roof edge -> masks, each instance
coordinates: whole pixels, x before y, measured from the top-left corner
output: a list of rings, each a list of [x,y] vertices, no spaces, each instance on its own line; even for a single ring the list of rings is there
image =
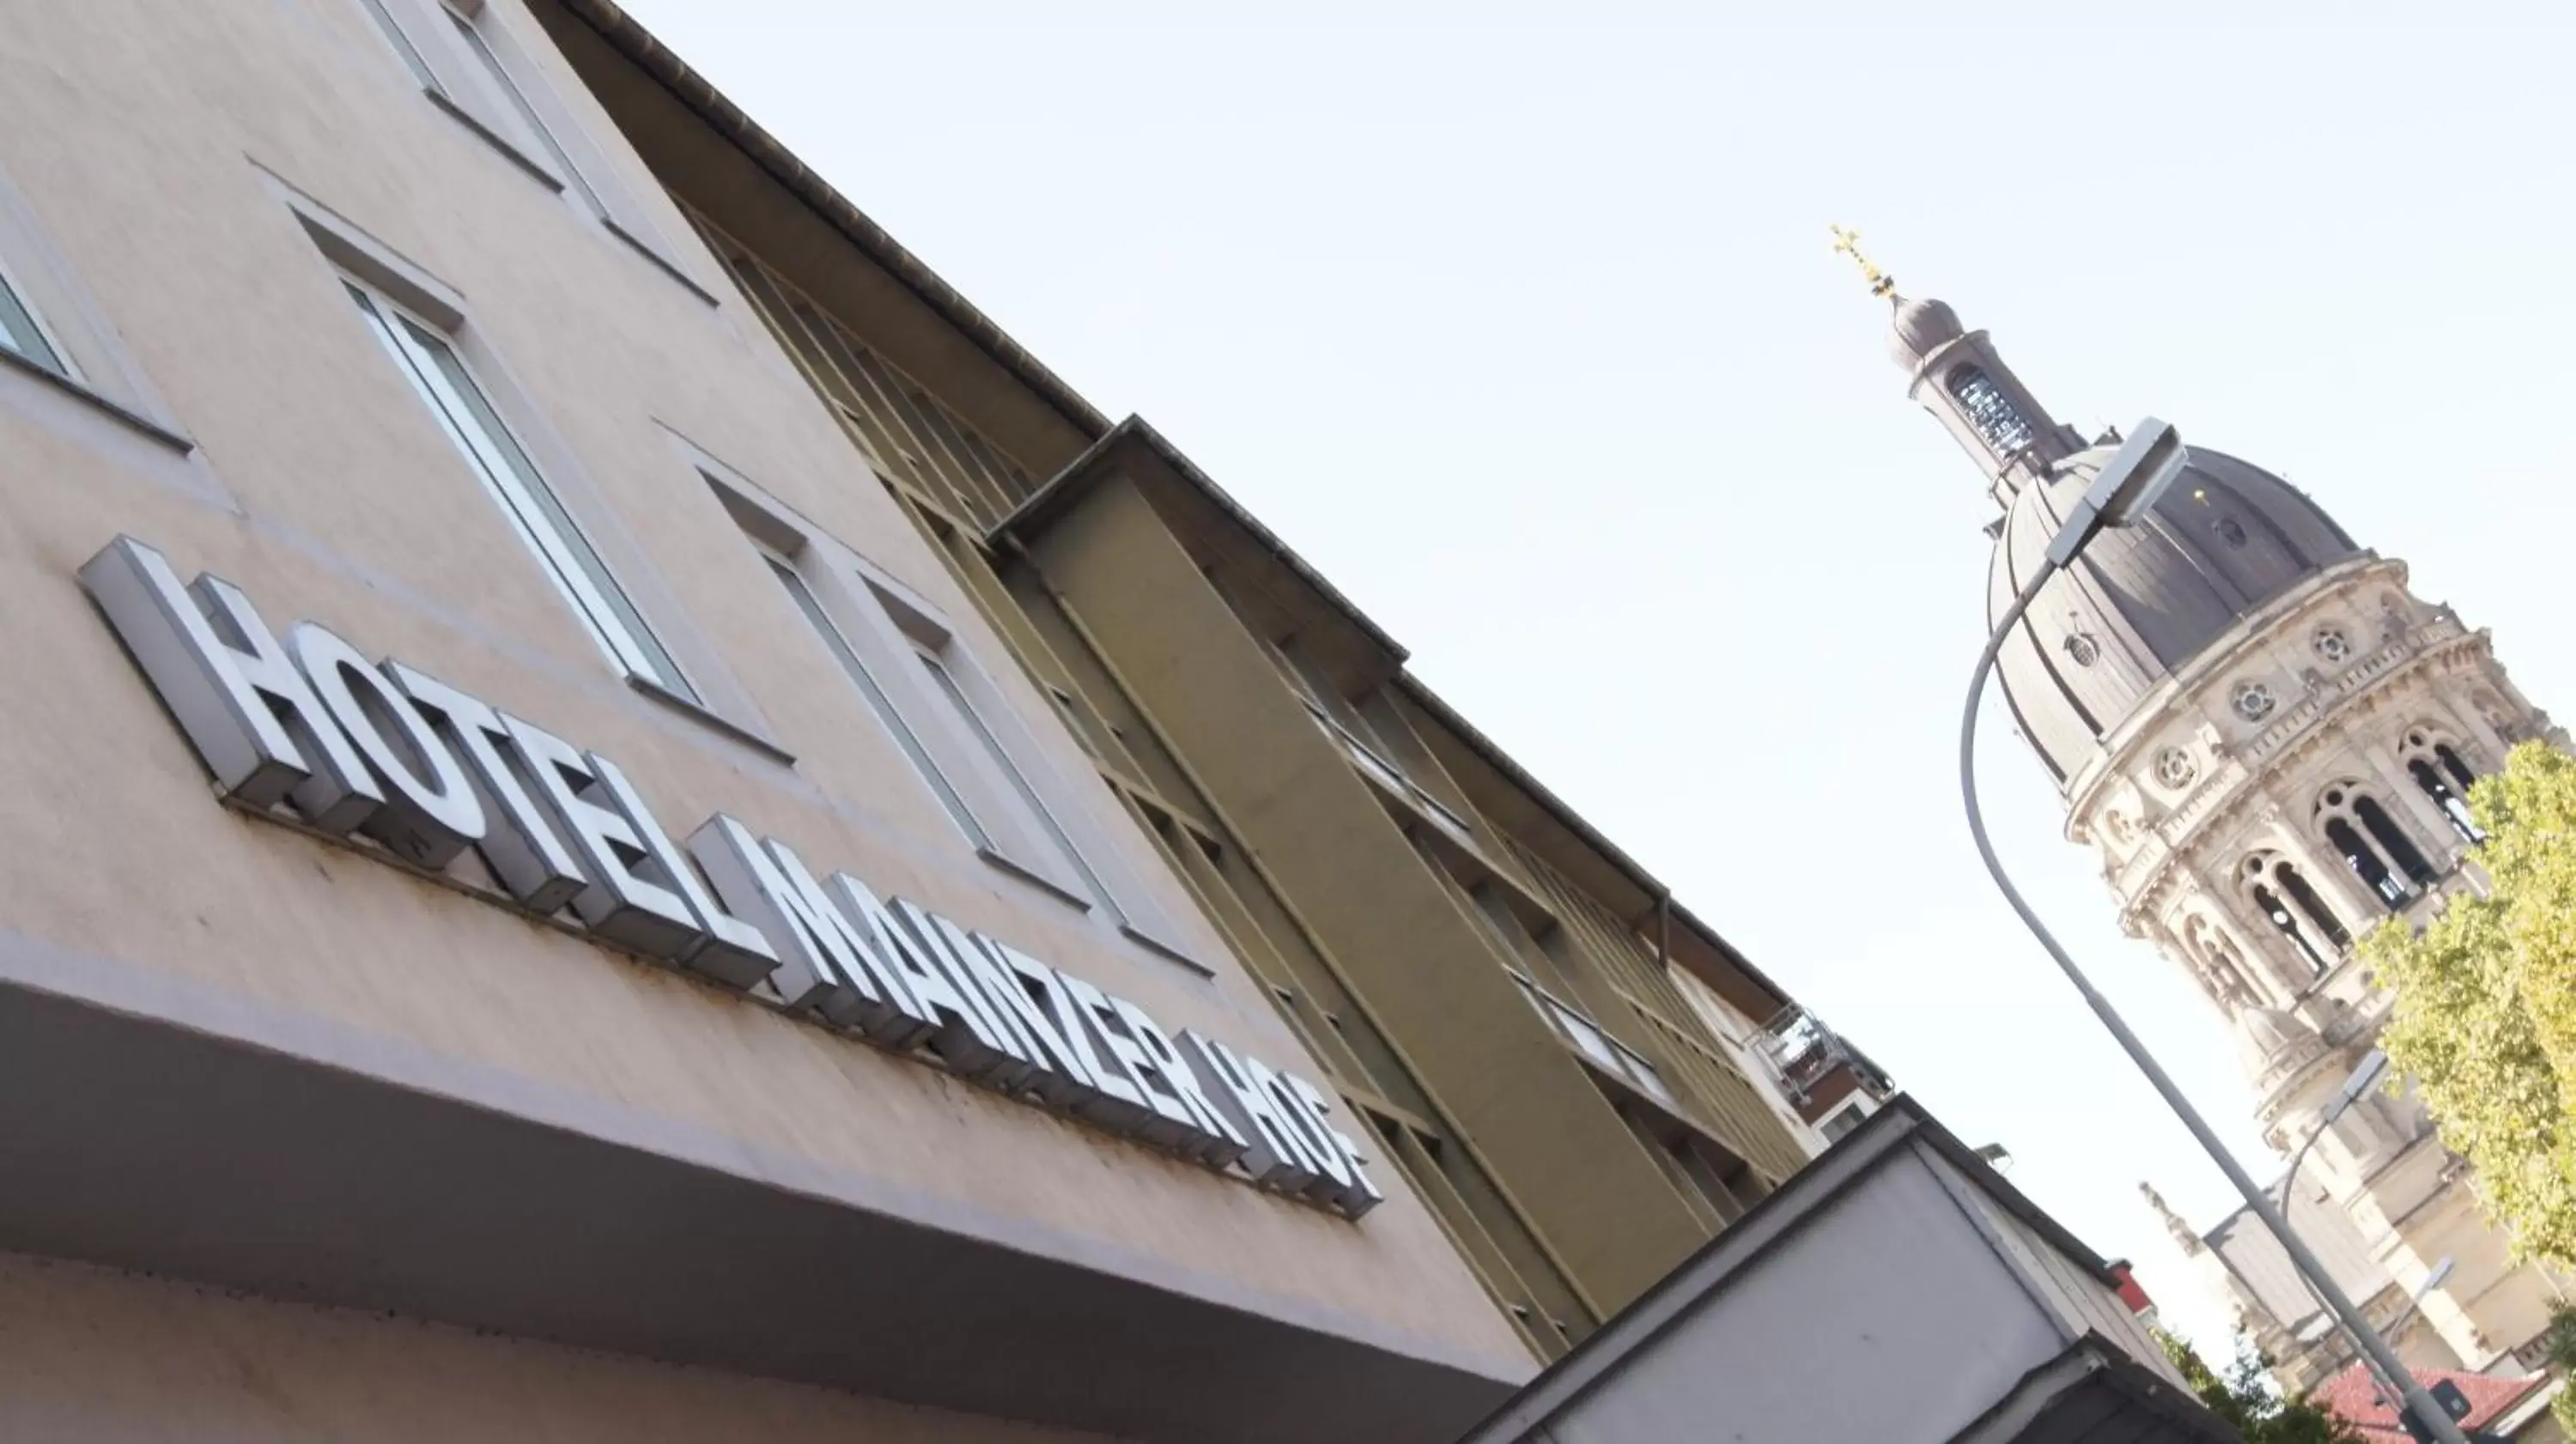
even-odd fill
[[[1468,748],[1645,892],[1668,902],[1673,919],[1710,945],[1742,975],[1772,997],[1778,1007],[1787,1008],[1798,1000],[1752,963],[1711,926],[1671,896],[1670,889],[1513,758],[1417,677],[1406,671],[1395,680],[1405,694],[1456,735]],[[1756,1019],[1757,1027],[1770,1020]]]
[[[581,21],[844,236],[949,324],[1082,432],[1096,437],[1111,429],[1107,417],[914,254],[896,240],[612,0],[556,0],[565,12]]]
[[[1112,427],[987,532],[988,543],[1024,542],[1077,502],[1107,474],[1106,462],[1126,444],[1142,445],[1154,459],[1210,501],[1227,520],[1268,553],[1323,602],[1401,665],[1410,657],[1409,651],[1141,416],[1132,413]]]

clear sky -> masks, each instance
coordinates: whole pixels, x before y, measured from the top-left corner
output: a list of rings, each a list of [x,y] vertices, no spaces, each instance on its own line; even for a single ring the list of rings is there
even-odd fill
[[[1954,786],[1955,719],[1980,636],[1990,507],[1973,465],[1903,394],[1883,344],[1885,313],[1826,242],[1827,222],[1851,224],[1908,293],[1949,299],[2062,419],[2088,429],[2150,413],[2307,488],[2365,544],[2413,562],[2416,590],[2483,626],[2534,701],[2576,718],[2576,651],[2567,636],[2576,314],[2569,270],[2576,13],[2563,6],[2313,4],[1645,5],[839,3],[833,0],[624,0],[636,16],[1103,410],[1147,417],[1412,650],[1416,671],[1973,1142],[2008,1145],[2016,1182],[2100,1251],[2133,1258],[2170,1317],[2202,1334],[2219,1318],[2134,1190],[2146,1178],[2205,1227],[2231,1195],[1996,897],[1969,847]],[[2120,935],[2091,855],[2064,842],[2055,792],[1996,715],[1982,764],[1998,844],[2039,907],[2259,1172],[2270,1174],[2228,1035],[2178,968]]]

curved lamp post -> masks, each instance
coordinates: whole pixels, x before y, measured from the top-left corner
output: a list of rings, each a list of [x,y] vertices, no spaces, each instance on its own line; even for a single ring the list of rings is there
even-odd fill
[[[2187,454],[2176,430],[2152,416],[2142,421],[2071,513],[2046,550],[2043,564],[1999,619],[1974,669],[1963,716],[1960,740],[1960,778],[1968,823],[1981,859],[2009,904],[2128,1056],[2242,1196],[2246,1204],[2281,1243],[2301,1275],[2403,1398],[2404,1410],[2440,1444],[2469,1443],[2286,1223],[2266,1192],[2247,1174],[2105,997],[2094,986],[2021,895],[1997,857],[1983,821],[1975,780],[1975,729],[1986,682],[2008,637],[2049,580],[2070,565],[2106,526],[2125,526],[2144,516],[2183,469]]]

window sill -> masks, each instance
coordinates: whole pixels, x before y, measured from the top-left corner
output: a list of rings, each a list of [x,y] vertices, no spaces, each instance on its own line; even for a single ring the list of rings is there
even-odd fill
[[[680,267],[676,260],[664,254],[663,249],[648,239],[635,233],[612,216],[603,216],[599,218],[603,227],[625,245],[639,254],[650,264],[709,307],[721,306],[720,298]]]
[[[0,345],[0,364],[31,378],[109,417],[183,457],[196,451],[194,441],[65,374],[42,365],[11,348]]]
[[[1094,908],[1091,900],[1067,889],[1059,884],[991,847],[976,848],[976,856],[993,867],[1037,888],[1086,914]]]
[[[497,133],[440,90],[423,86],[423,94],[439,109],[542,185],[559,194],[565,190],[564,181],[506,137]]]
[[[648,677],[630,674],[625,679],[631,689],[662,706],[726,736],[782,766],[794,767],[796,757],[773,741],[714,712],[700,703],[680,695]]]
[[[1214,979],[1215,971],[1187,955],[1171,944],[1162,941],[1132,925],[1122,925],[1119,930],[1124,937],[1156,955],[1181,967],[1203,979]]]

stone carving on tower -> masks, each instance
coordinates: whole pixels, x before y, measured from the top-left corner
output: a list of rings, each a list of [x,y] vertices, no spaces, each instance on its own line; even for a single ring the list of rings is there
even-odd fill
[[[2015,726],[2064,797],[2069,839],[2095,849],[2125,932],[2153,943],[2194,979],[2235,1039],[2267,1140],[2285,1155],[2299,1149],[2384,1022],[2390,1000],[2352,955],[2352,942],[2391,916],[2419,924],[2480,878],[2462,856],[2476,839],[2464,794],[2519,741],[2565,736],[2513,686],[2484,631],[2410,592],[2405,563],[2360,546],[2307,495],[2250,462],[2194,445],[2185,472],[2140,525],[2105,532],[2031,607],[1997,662]],[[2382,1275],[2359,1284],[2404,1299],[2446,1255],[2455,1268],[2422,1305],[2439,1341],[2418,1341],[2426,1364],[2505,1369],[2541,1332],[2558,1291],[2538,1269],[2511,1266],[2502,1240],[2483,1224],[2462,1171],[2411,1096],[2371,1096],[2342,1114],[2309,1151],[2298,1181],[2346,1213]],[[2114,432],[2087,439],[2053,418],[1993,347],[1940,300],[1909,300],[1864,259],[1872,290],[1894,306],[1891,349],[1913,398],[1946,427],[1983,473],[1997,508],[1986,598],[1995,618],[2033,574],[2060,522],[2119,444]],[[2258,1303],[2247,1326],[2292,1351],[2349,1354],[2333,1332],[2264,1316]],[[1858,255],[1854,236],[1837,229],[1837,248]],[[2285,1378],[2309,1371],[2284,1357]]]

